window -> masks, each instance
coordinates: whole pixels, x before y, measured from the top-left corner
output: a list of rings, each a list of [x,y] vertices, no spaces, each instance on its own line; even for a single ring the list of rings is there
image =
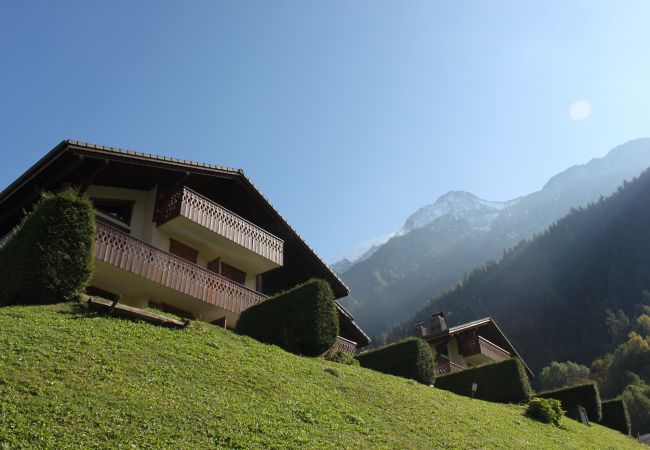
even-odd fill
[[[215,258],[215,259],[207,263],[207,269],[233,281],[240,284],[245,285],[246,273],[226,263],[222,262],[220,258]]]
[[[221,262],[221,275],[231,280],[240,284],[245,284],[246,273],[236,268],[225,263]]]
[[[207,263],[207,269],[215,273],[220,274],[221,272],[221,265],[220,258],[217,258]]]
[[[91,200],[95,209],[104,214],[114,219],[127,225],[130,225],[132,217],[133,207],[135,202],[130,200],[102,199],[95,198]]]
[[[180,242],[170,238],[170,243],[169,252],[186,260],[195,264],[197,263],[198,251]]]

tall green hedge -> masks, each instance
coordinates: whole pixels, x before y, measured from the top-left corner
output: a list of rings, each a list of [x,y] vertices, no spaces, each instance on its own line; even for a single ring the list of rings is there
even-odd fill
[[[598,388],[595,383],[587,383],[581,385],[543,392],[535,396],[545,398],[553,398],[559,400],[562,404],[563,409],[569,413],[574,412],[578,405],[585,408],[590,421],[595,422],[599,422],[602,417],[602,409],[600,396]]]
[[[338,334],[338,316],[333,293],[328,283],[319,279],[313,279],[269,299],[244,311],[241,315],[237,323],[236,329],[238,333],[250,336],[262,342],[276,345],[292,353],[310,356],[318,356],[330,349],[335,342]]]
[[[410,338],[405,340],[363,353],[357,356],[360,366],[380,372],[412,379],[427,385],[431,384],[434,378],[434,359],[430,346],[423,340],[419,338]]]
[[[625,403],[620,399],[613,399],[602,402],[602,419],[599,423],[602,425],[618,431],[629,436],[631,433],[631,420]]]
[[[81,196],[71,189],[57,194],[44,194],[31,212],[24,217],[15,234],[0,250],[0,305],[23,304],[41,304],[52,303],[68,300],[84,289],[91,275],[93,266],[93,248],[95,236],[95,214],[91,203],[87,197]]]
[[[472,384],[477,383],[477,389],[474,395],[477,398],[488,401],[500,403],[524,403],[530,398],[532,391],[524,366],[518,358],[510,358],[501,362],[489,364],[452,373],[447,375],[441,376],[436,379],[435,387],[466,396],[472,396]]]

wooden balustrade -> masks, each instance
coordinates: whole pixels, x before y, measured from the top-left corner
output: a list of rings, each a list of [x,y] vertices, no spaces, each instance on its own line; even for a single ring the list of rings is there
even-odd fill
[[[443,375],[460,371],[465,369],[463,367],[447,359],[443,359],[435,365],[434,372],[435,376]]]
[[[94,254],[96,259],[107,263],[161,285],[178,291],[208,303],[238,314],[249,307],[263,301],[266,297],[262,294],[235,283],[228,279],[176,256],[145,243],[104,224],[97,223],[97,230]]]
[[[494,361],[501,361],[511,356],[510,353],[479,335],[473,334],[459,339],[459,352],[465,357],[481,354]]]
[[[173,193],[161,205],[156,221],[159,226],[177,217],[182,216],[248,249],[282,266],[283,260],[284,243],[281,239],[205,197],[186,187],[182,187]]]
[[[357,348],[357,343],[353,341],[344,338],[338,335],[334,344],[331,349],[327,352],[326,357],[332,357],[336,354],[340,352],[347,353],[351,355],[355,355]]]
[[[501,361],[506,359],[511,356],[509,352],[494,344],[483,337],[479,336],[479,345],[482,353],[489,358],[494,361]]]

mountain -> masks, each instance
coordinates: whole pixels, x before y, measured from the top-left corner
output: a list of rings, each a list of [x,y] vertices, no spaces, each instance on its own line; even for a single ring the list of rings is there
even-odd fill
[[[588,365],[613,343],[608,330],[608,311],[620,311],[633,318],[640,304],[648,303],[642,293],[650,290],[650,172],[646,171],[637,179],[626,183],[612,196],[572,212],[532,240],[525,241],[506,253],[499,263],[490,262],[473,272],[452,290],[427,303],[409,320],[390,332],[391,340],[407,333],[413,321],[424,320],[434,311],[445,311],[449,323],[458,323],[490,315],[497,321],[534,371],[553,361],[569,360]]]
[[[434,203],[421,208],[409,217],[406,221],[403,228],[400,232],[401,236],[415,229],[431,226],[439,219],[448,216],[458,219],[464,219],[475,231],[486,231],[490,229],[492,221],[497,217],[502,210],[517,203],[519,199],[506,202],[500,202],[483,200],[468,192],[462,191],[451,191],[442,196]]]
[[[391,235],[388,241],[371,250],[370,254],[336,267],[351,291],[351,295],[343,300],[363,328],[373,335],[378,335],[411,316],[427,300],[438,296],[447,288],[456,284],[468,272],[489,260],[501,258],[503,251],[544,230],[575,207],[580,207],[612,193],[624,181],[639,175],[643,169],[650,166],[650,139],[638,139],[614,148],[605,157],[593,159],[586,164],[572,167],[550,179],[541,190],[519,198],[503,202],[483,200],[468,192],[452,191],[444,195],[432,204],[423,207],[407,218],[402,228]]]

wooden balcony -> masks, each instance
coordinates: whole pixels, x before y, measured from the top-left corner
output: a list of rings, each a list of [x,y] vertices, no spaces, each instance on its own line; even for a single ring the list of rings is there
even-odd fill
[[[284,242],[279,238],[205,197],[185,187],[181,187],[167,198],[160,207],[156,220],[158,227],[178,217],[183,217],[259,255],[273,262],[278,266],[283,266],[283,258]]]
[[[509,352],[494,344],[481,336],[475,334],[467,336],[463,339],[459,339],[459,352],[469,364],[476,364],[488,362],[498,362],[506,359],[511,356]]]
[[[443,375],[460,371],[465,369],[463,367],[447,359],[443,359],[437,363],[434,369],[435,376]]]
[[[356,355],[357,344],[356,342],[346,339],[338,335],[336,341],[332,347],[327,353],[328,356],[333,356],[337,353],[341,352],[350,354],[351,355]]]
[[[96,259],[138,276],[162,286],[179,292],[236,314],[240,314],[243,310],[264,300],[266,297],[262,294],[247,288],[217,274],[143,242],[104,224],[97,223],[97,229],[94,253]]]

